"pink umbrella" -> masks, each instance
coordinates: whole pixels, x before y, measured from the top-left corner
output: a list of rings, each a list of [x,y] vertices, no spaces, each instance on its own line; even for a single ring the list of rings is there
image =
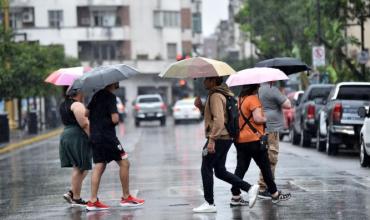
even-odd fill
[[[88,71],[92,69],[89,67],[73,67],[71,68],[62,68],[50,74],[45,80],[45,82],[60,86],[69,86],[73,84],[74,80],[78,78],[83,75],[83,73]]]
[[[285,73],[278,69],[273,68],[259,67],[254,67],[256,68],[251,68],[242,70],[232,75],[227,79],[226,83],[229,87],[245,85],[254,84],[258,84],[268,82],[281,80],[285,80],[289,79]]]

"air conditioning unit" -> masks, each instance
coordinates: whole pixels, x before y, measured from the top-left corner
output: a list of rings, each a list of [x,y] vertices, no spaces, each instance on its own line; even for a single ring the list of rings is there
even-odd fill
[[[22,16],[22,22],[25,23],[32,23],[34,20],[33,10],[31,9],[27,9],[23,11]]]

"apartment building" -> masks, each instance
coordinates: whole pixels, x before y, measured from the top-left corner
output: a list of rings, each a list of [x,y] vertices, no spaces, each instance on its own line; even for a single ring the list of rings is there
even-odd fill
[[[201,30],[201,0],[10,0],[10,26],[17,35],[17,40],[38,41],[41,45],[58,44],[63,45],[67,55],[78,58],[86,65],[93,66],[120,63],[131,65],[141,71],[141,75],[129,80],[121,82],[122,89],[121,94],[129,103],[139,94],[151,92],[160,92],[169,103],[172,98],[171,88],[175,81],[168,79],[163,79],[156,77],[165,67],[176,60],[178,54],[192,54],[197,52],[197,48],[202,45]]]

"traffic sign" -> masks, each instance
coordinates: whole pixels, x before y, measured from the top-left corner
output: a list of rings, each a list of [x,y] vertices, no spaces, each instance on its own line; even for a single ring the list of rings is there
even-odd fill
[[[365,49],[359,53],[357,57],[358,62],[361,64],[366,64],[368,62],[369,58],[369,54],[368,49]]]
[[[325,66],[325,47],[323,46],[316,46],[312,47],[312,55],[313,67],[324,66]]]

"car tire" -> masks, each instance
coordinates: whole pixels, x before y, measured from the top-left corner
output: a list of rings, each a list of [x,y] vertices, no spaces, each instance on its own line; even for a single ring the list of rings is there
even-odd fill
[[[302,130],[301,135],[301,139],[302,147],[311,147],[311,136],[308,132],[303,129]]]
[[[180,120],[174,120],[174,124],[176,125],[180,123]]]
[[[362,137],[361,139],[360,156],[360,164],[362,167],[366,167],[370,166],[370,157],[367,153],[365,147],[365,143]]]
[[[167,125],[166,124],[166,119],[164,118],[163,117],[160,121],[160,125],[163,126]]]
[[[294,126],[291,130],[291,141],[293,145],[299,145],[300,141],[300,135],[298,134],[297,133],[294,128]]]
[[[337,154],[338,152],[338,144],[335,144],[331,142],[332,136],[332,135],[329,130],[330,129],[327,129],[328,133],[327,132],[326,148],[326,152],[328,156],[333,155],[333,156]]]
[[[325,139],[324,138],[320,133],[320,129],[317,129],[316,142],[316,147],[317,151],[321,152],[325,151],[326,143]]]
[[[140,126],[140,121],[136,119],[135,122],[135,126],[138,127]]]

